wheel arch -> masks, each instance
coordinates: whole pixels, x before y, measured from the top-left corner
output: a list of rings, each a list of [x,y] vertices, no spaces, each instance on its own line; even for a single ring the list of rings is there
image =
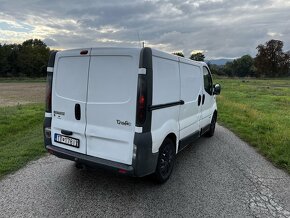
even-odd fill
[[[214,116],[217,118],[218,113],[216,109],[215,108],[213,115]]]
[[[168,138],[169,139],[173,142],[175,148],[175,152],[177,148],[177,137],[175,133],[172,132],[170,133],[165,137],[163,141]]]

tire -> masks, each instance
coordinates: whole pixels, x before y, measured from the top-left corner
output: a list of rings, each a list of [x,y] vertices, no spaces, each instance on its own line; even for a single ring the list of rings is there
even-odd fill
[[[154,173],[153,177],[154,176],[156,182],[161,184],[166,182],[169,178],[172,172],[175,160],[175,147],[172,141],[168,138],[166,138],[162,144],[159,150],[159,155],[155,173]]]
[[[214,135],[217,118],[217,116],[215,113],[212,118],[211,124],[210,125],[210,129],[205,134],[206,137],[212,137]]]

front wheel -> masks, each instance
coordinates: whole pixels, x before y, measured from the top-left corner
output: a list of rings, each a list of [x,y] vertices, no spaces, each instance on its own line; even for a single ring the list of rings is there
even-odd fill
[[[166,138],[162,144],[159,150],[159,155],[156,170],[154,174],[154,176],[156,180],[158,183],[162,183],[166,182],[169,178],[172,172],[174,164],[175,158],[175,147],[171,139]]]
[[[205,136],[210,137],[212,137],[214,135],[217,118],[217,116],[215,113],[212,118],[211,125],[210,123],[210,128],[206,134],[205,135]]]

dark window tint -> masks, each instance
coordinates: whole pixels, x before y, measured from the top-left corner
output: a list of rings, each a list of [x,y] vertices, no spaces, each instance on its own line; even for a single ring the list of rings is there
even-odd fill
[[[213,86],[212,83],[212,79],[208,69],[205,67],[203,67],[204,84],[204,88],[207,93],[211,95],[212,95]]]

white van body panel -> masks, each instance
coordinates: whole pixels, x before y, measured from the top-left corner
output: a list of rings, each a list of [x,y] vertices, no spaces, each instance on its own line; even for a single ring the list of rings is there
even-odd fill
[[[153,50],[152,54],[153,72],[153,92],[152,105],[157,105],[180,101],[180,86],[179,79],[180,81],[178,58],[164,53]],[[175,134],[177,139],[179,139],[179,126],[178,122],[179,116],[179,106],[173,106],[175,107],[170,107],[152,111],[152,123],[151,127],[152,137],[152,152],[157,153],[163,141],[168,134],[173,133]]]
[[[178,121],[177,123],[175,119],[172,119],[165,121],[162,126],[154,131],[152,131],[152,153],[156,153],[158,152],[160,147],[166,136],[172,133],[176,135],[174,136],[178,136],[179,134],[178,130],[179,128]],[[155,113],[156,117],[159,115],[159,116],[163,116],[163,114],[161,110],[159,110],[159,111]],[[176,145],[178,144],[179,138],[176,138]],[[173,110],[175,109],[171,108],[172,111],[175,111]],[[169,107],[168,110],[170,109]],[[176,149],[178,149],[177,147]],[[177,153],[177,150],[176,151]]]
[[[205,89],[204,84],[205,86],[205,82],[203,80],[202,85],[203,86],[202,90],[204,97],[204,102],[202,105],[202,112],[200,120],[200,124],[201,128],[205,127],[206,126],[211,122],[212,116],[214,112],[216,109],[216,100],[214,95],[210,95]],[[201,69],[202,69],[202,73],[204,76],[204,72],[210,73],[206,65],[203,65]]]
[[[162,151],[161,147],[166,137],[175,138],[176,153],[209,130],[213,114],[217,109],[216,98],[212,91],[208,91],[210,85],[206,87],[204,68],[208,69],[206,63],[193,61],[149,48],[84,48],[57,52],[52,56],[48,70],[50,78],[51,96],[52,101],[50,107],[48,94],[44,125],[45,135],[45,147],[52,153],[60,157],[81,163],[107,167],[136,176],[144,176],[155,172]],[[79,148],[68,141],[55,142],[55,136],[63,136],[69,140],[74,139],[79,140]],[[80,117],[77,116],[76,108],[80,109]]]
[[[202,74],[201,70],[200,65],[196,64],[195,65],[191,62],[184,59],[180,61],[180,73],[181,77],[180,81],[181,85],[181,99],[185,102],[180,108],[180,114],[179,118],[180,126],[180,138],[184,138],[200,130],[200,125],[199,123],[201,115],[201,108],[198,104],[198,99],[199,95],[202,95],[203,87]]]
[[[85,154],[87,144],[85,135],[86,121],[85,111],[86,111],[87,90],[88,72],[90,56],[80,56],[80,49],[58,52],[56,56],[53,85],[52,86],[53,91],[52,96],[52,145]],[[80,140],[80,144],[79,148],[65,145],[54,141],[55,134],[61,134],[61,130],[68,130],[73,133],[73,137]],[[74,109],[76,104],[80,104],[82,118],[76,122]],[[89,53],[90,49],[88,49]]]
[[[87,142],[87,154],[92,156],[127,164],[132,164],[133,141],[135,130],[136,104],[137,92],[137,82],[140,50],[133,49],[92,49],[89,74],[87,108],[87,126],[86,130]],[[129,125],[122,125],[121,122],[127,122]]]

